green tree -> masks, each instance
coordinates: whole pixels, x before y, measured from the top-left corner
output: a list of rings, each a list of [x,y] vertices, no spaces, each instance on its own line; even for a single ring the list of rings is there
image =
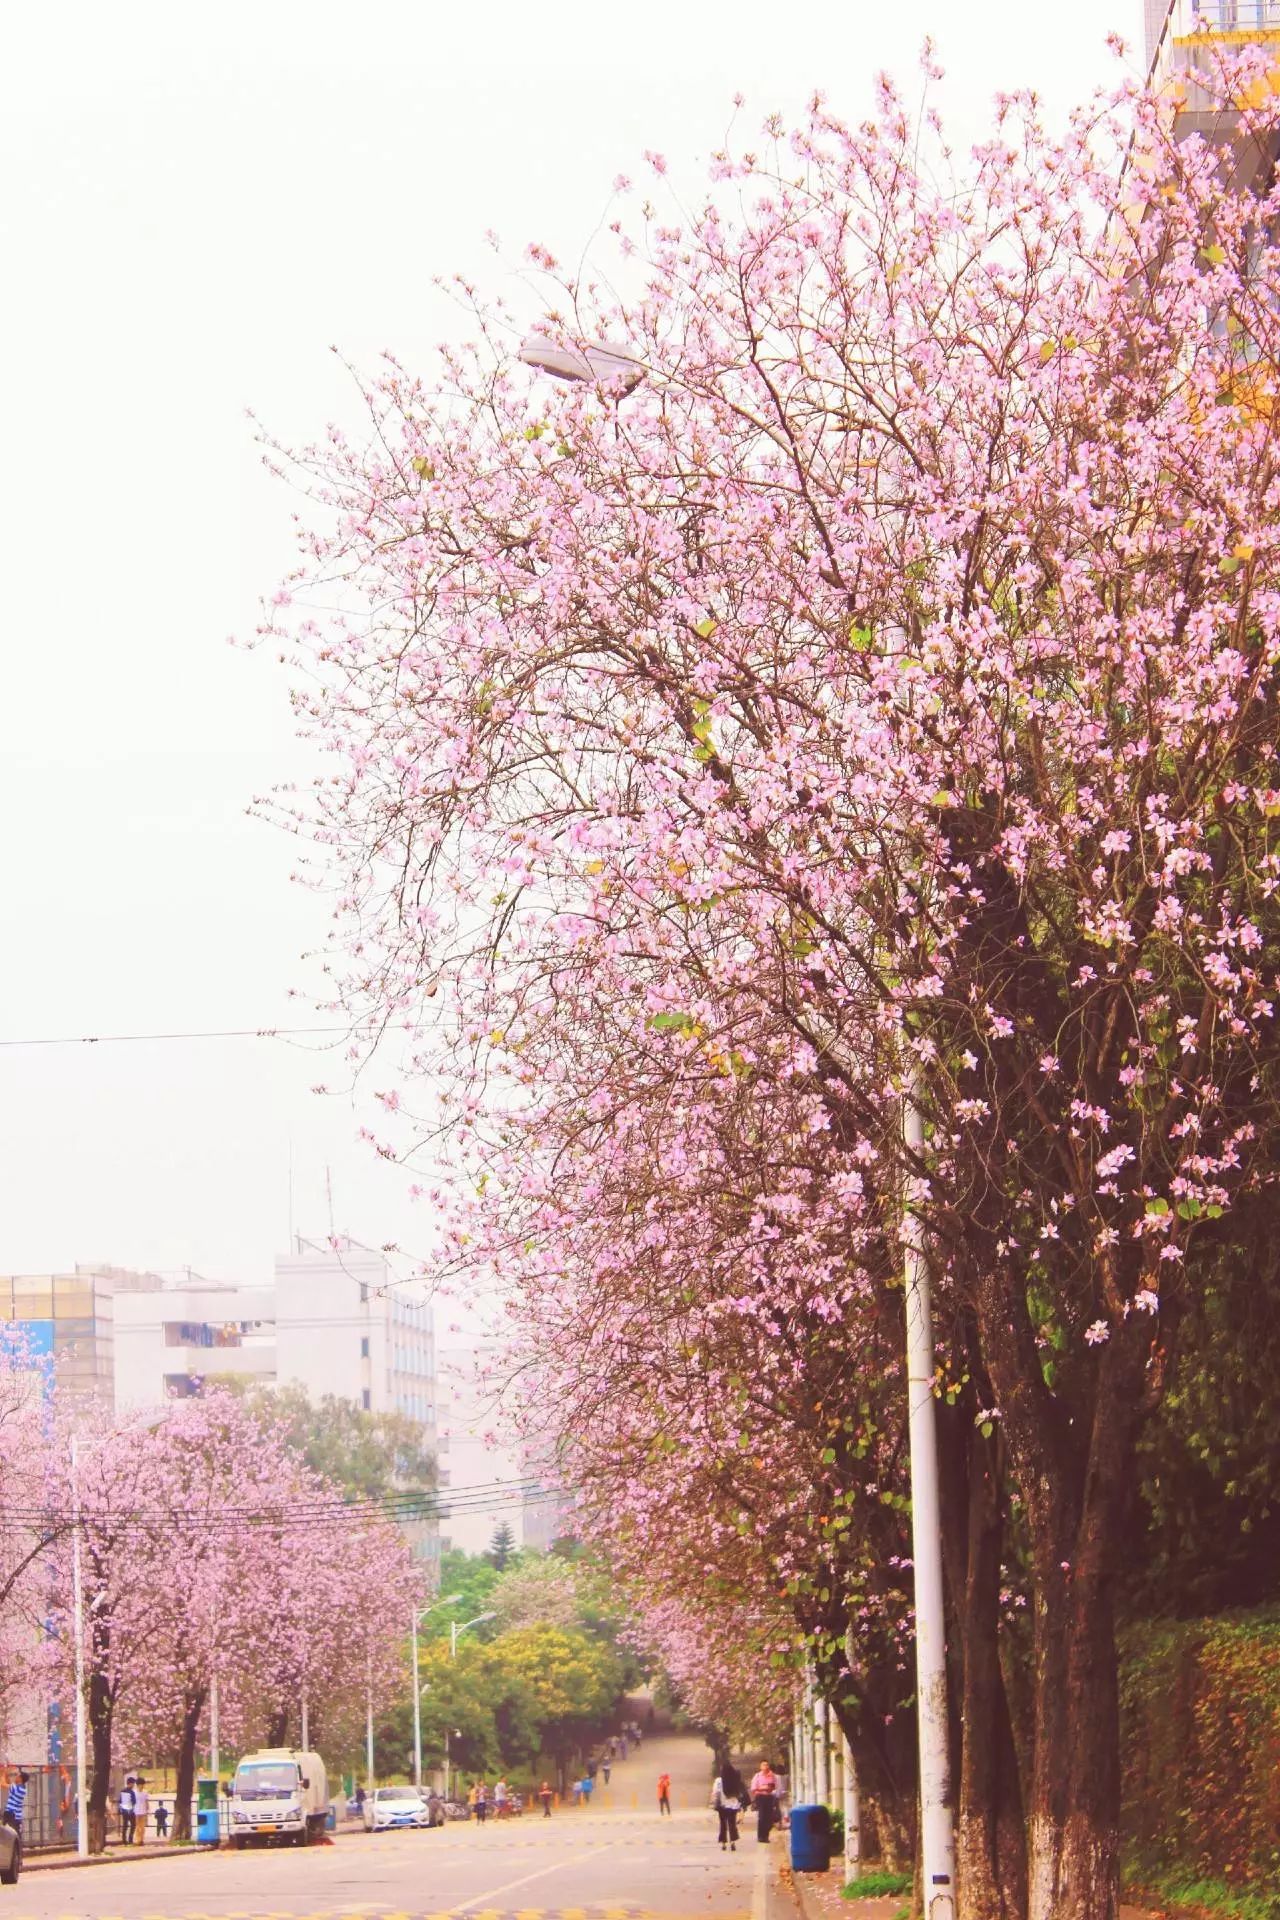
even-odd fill
[[[314,1403],[300,1384],[269,1386],[232,1382],[253,1412],[267,1422],[280,1422],[288,1445],[329,1482],[342,1487],[349,1500],[397,1501],[407,1495],[434,1494],[437,1486],[436,1458],[423,1444],[420,1423],[396,1411],[369,1412],[344,1397],[326,1395]]]
[[[518,1557],[513,1529],[504,1520],[495,1527],[486,1557],[500,1574]]]
[[[542,1624],[518,1629],[500,1636],[487,1651],[490,1659],[501,1666],[504,1686],[526,1688],[532,1697],[542,1745],[556,1762],[562,1792],[566,1786],[568,1766],[592,1735],[602,1730],[617,1705],[623,1688],[623,1668],[611,1646],[582,1631]]]

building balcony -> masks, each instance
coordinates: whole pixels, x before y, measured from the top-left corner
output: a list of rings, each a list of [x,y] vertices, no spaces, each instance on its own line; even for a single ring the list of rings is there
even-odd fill
[[[1260,103],[1267,94],[1280,92],[1280,0],[1171,0],[1155,49],[1151,70],[1152,85],[1172,98],[1174,109],[1173,133],[1179,140],[1196,132],[1216,146],[1232,149],[1239,145],[1242,111]],[[1249,89],[1248,97],[1224,97],[1216,63],[1225,52],[1250,46],[1275,49],[1275,65]],[[1248,170],[1252,173],[1271,156],[1259,156],[1256,165],[1249,159]]]

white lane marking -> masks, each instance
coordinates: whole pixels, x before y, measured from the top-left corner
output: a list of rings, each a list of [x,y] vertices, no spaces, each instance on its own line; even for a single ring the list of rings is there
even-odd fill
[[[768,1887],[773,1855],[771,1846],[765,1845],[758,1850],[752,1886],[751,1920],[766,1920],[768,1904]]]
[[[464,1915],[474,1908],[484,1908],[496,1901],[498,1897],[551,1874],[559,1872],[583,1861],[600,1856],[612,1849],[611,1844],[586,1850],[567,1857],[553,1864],[489,1890],[462,1903],[451,1906],[449,1910],[455,1916]]]

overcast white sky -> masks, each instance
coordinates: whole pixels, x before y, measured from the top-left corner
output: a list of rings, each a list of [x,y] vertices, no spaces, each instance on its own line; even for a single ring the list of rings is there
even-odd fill
[[[250,795],[298,769],[283,686],[270,658],[229,648],[289,560],[287,496],[261,475],[244,411],[249,405],[288,437],[307,438],[344,404],[331,342],[360,360],[389,345],[412,364],[454,323],[431,278],[461,268],[514,295],[519,285],[482,241],[495,228],[513,262],[532,237],[575,259],[596,227],[613,178],[654,147],[687,176],[721,139],[735,90],[746,94],[743,129],[776,108],[793,115],[816,85],[847,118],[869,110],[872,75],[886,67],[913,85],[918,44],[932,33],[950,74],[942,99],[954,127],[976,137],[995,89],[1033,84],[1057,112],[1115,73],[1105,33],[1141,40],[1141,0],[897,0],[653,0],[632,7],[558,0],[444,6],[439,0],[233,0],[209,6],[49,0],[5,10],[0,66],[3,445],[4,632],[0,767],[4,936],[0,959],[0,1039],[262,1026],[299,1018],[285,991],[309,978],[299,956],[324,936],[323,904],[289,886],[290,846],[244,816]],[[308,1093],[333,1067],[278,1043],[208,1040],[106,1047],[0,1048],[0,1271],[44,1270],[90,1259],[259,1279],[287,1240],[290,1142],[298,1228],[324,1232],[324,1167],[331,1166],[338,1225],[375,1242],[423,1237],[402,1178],[356,1144],[354,1106]]]

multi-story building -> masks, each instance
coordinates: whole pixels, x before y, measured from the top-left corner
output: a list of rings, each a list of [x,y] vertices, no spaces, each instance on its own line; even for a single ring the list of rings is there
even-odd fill
[[[328,1393],[344,1397],[372,1412],[396,1411],[419,1422],[433,1440],[436,1428],[434,1331],[430,1303],[422,1289],[397,1279],[383,1254],[341,1235],[323,1243],[297,1238],[293,1251],[275,1260],[276,1369],[279,1381],[300,1381],[314,1398]]]
[[[299,1237],[289,1253],[276,1259],[274,1281],[268,1286],[237,1286],[197,1280],[143,1296],[117,1296],[114,1348],[115,1400],[122,1411],[200,1394],[206,1385],[231,1375],[263,1384],[300,1384],[314,1402],[333,1395],[372,1413],[395,1412],[418,1424],[423,1450],[438,1457],[434,1330],[430,1303],[422,1289],[398,1280],[382,1254],[345,1237],[317,1243]],[[433,1514],[404,1524],[417,1556],[433,1561],[438,1553],[438,1526]]]
[[[0,1321],[14,1321],[22,1328],[35,1352],[51,1356],[60,1393],[93,1400],[110,1410],[114,1397],[115,1310],[117,1302],[158,1293],[165,1285],[160,1275],[92,1263],[76,1265],[71,1272],[0,1276]]]
[[[1271,77],[1272,85],[1280,68],[1280,0],[1143,0],[1149,68],[1154,86],[1172,91],[1175,101],[1174,134],[1181,139],[1195,132],[1230,151],[1239,185],[1269,173],[1276,159],[1274,151],[1264,153],[1238,138],[1239,108],[1222,100],[1213,82],[1214,56],[1224,48],[1249,45],[1274,48],[1276,65]]]
[[[273,1288],[240,1287],[194,1280],[189,1284],[154,1294],[117,1295],[114,1305],[114,1380],[116,1409],[124,1411],[197,1395],[206,1383],[230,1375],[272,1383],[276,1377],[275,1297]]]
[[[450,1484],[456,1496],[452,1505],[447,1496],[442,1503],[441,1530],[446,1545],[472,1554],[487,1549],[496,1525],[506,1520],[520,1545],[524,1540],[523,1471],[520,1452],[503,1411],[501,1389],[495,1375],[499,1357],[496,1347],[483,1341],[443,1349],[439,1355],[440,1430],[448,1451]]]

